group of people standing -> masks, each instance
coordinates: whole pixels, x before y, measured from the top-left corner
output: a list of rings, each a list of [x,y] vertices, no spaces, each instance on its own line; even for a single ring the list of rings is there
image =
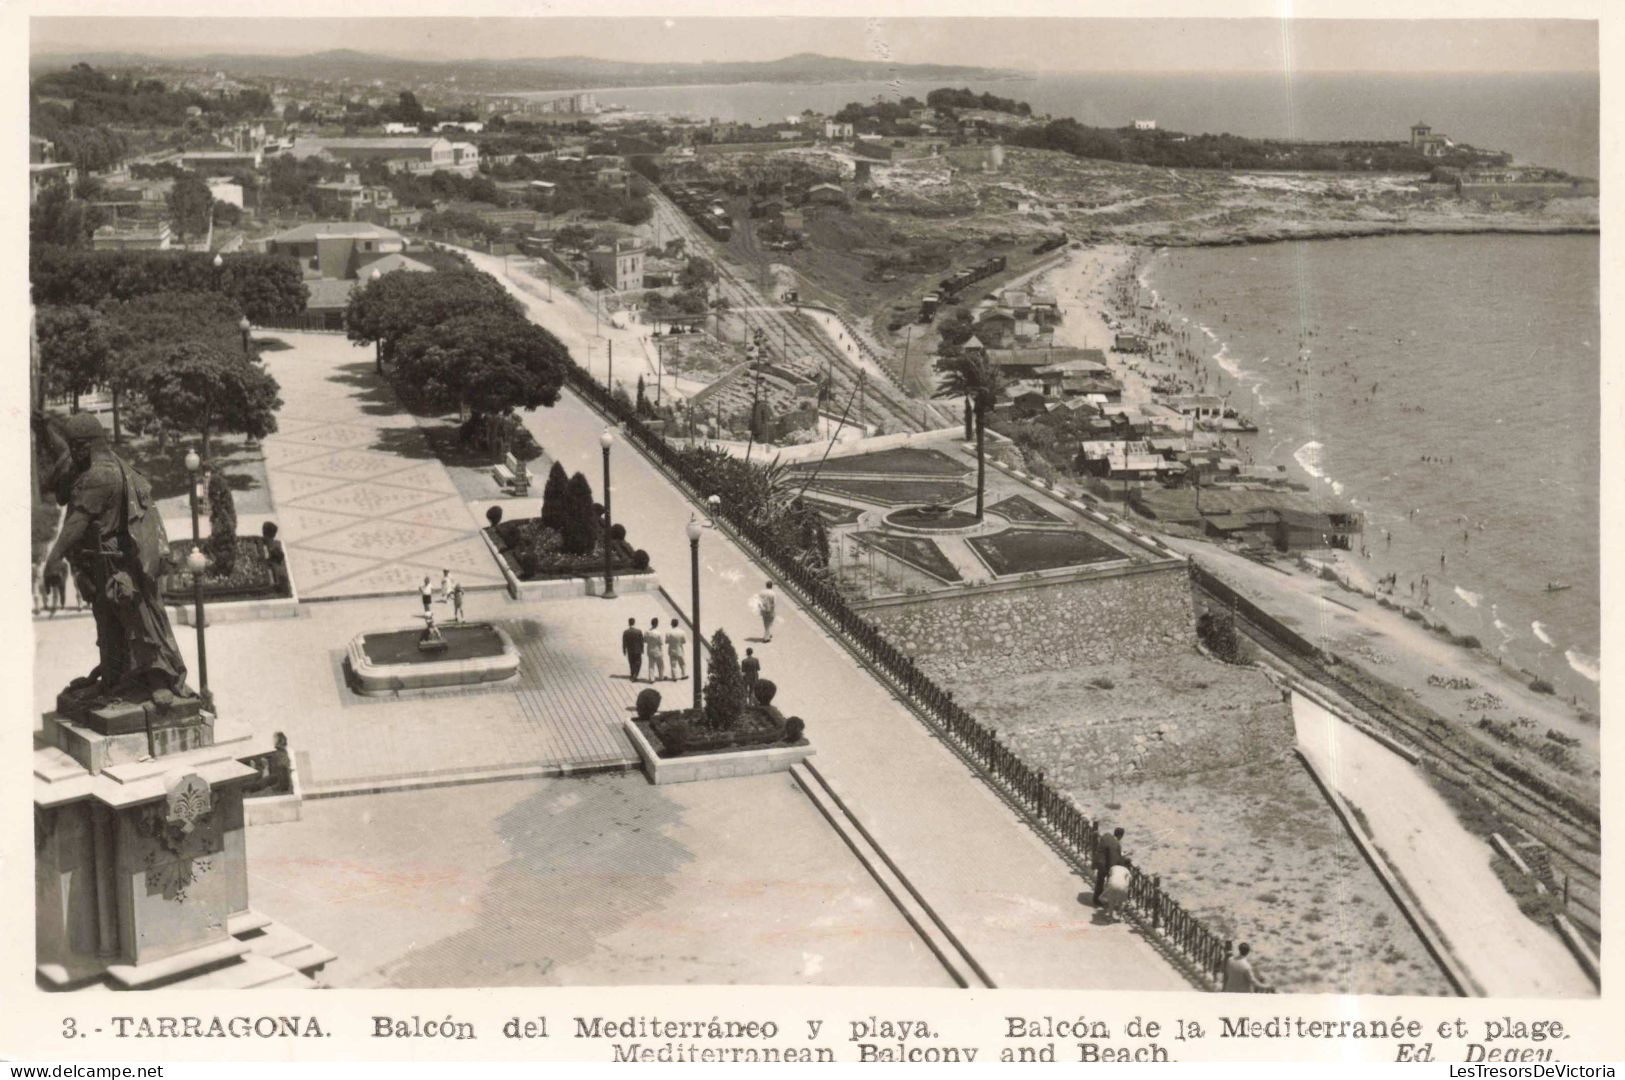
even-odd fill
[[[628,663],[630,680],[637,682],[646,663],[649,682],[687,678],[686,663],[687,635],[677,618],[671,618],[669,627],[662,630],[659,617],[651,618],[648,629],[639,629],[636,617],[628,619],[622,634],[621,650]],[[776,593],[770,580],[761,591],[751,598],[750,605],[763,621],[763,643],[772,641],[772,628],[776,615]],[[747,648],[741,666],[748,682],[754,682],[760,671],[760,662],[754,655],[753,649]]]
[[[686,653],[688,638],[677,617],[671,618],[669,628],[661,630],[659,617],[653,617],[647,630],[639,629],[636,618],[629,618],[622,636],[622,651],[628,661],[630,681],[638,681],[643,664],[647,659],[650,683],[666,679],[677,680],[686,679]]]

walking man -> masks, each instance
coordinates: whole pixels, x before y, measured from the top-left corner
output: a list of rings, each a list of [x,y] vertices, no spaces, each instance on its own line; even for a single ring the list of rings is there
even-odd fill
[[[440,584],[441,602],[450,604],[452,598],[452,594],[456,583],[450,574],[449,568],[443,568],[442,577]]]
[[[686,653],[687,638],[676,617],[671,619],[670,628],[665,635],[665,639],[672,680],[687,679],[685,652]]]
[[[432,583],[430,575],[425,575],[419,591],[425,616],[430,613],[434,599]]]
[[[1124,827],[1116,827],[1111,834],[1103,836],[1099,841],[1095,857],[1095,876],[1093,896],[1093,904],[1097,907],[1101,906],[1101,896],[1108,876],[1112,868],[1123,863],[1121,841],[1125,833]]]
[[[451,601],[453,605],[454,613],[453,617],[455,622],[460,623],[464,622],[464,612],[463,608],[464,598],[464,589],[460,581],[454,581],[451,593]]]
[[[776,596],[772,581],[766,581],[764,590],[754,597],[752,603],[761,618],[763,625],[763,642],[772,642],[772,627],[776,612]]]
[[[1250,993],[1268,990],[1269,986],[1255,973],[1250,958],[1250,944],[1243,942],[1237,946],[1237,955],[1227,960],[1224,975],[1223,992]]]
[[[760,675],[760,662],[755,656],[752,648],[746,647],[745,656],[739,665],[744,678],[747,702],[755,702],[755,687]]]
[[[665,677],[664,664],[664,638],[659,627],[659,617],[651,619],[651,627],[642,635],[646,650],[650,682],[659,681]]]
[[[635,618],[629,618],[627,628],[623,631],[622,644],[623,653],[627,658],[629,665],[629,681],[637,681],[641,668],[644,653],[643,632],[637,628]]]

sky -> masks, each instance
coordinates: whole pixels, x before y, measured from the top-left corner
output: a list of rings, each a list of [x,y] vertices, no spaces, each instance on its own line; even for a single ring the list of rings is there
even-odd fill
[[[1597,72],[1597,23],[1572,19],[1325,20],[1160,18],[862,18],[756,17],[316,18],[102,17],[52,16],[31,19],[32,52],[139,52],[168,57],[214,53],[298,54],[338,48],[443,60],[581,55],[614,60],[689,62],[773,59],[800,52],[895,62],[956,64],[1037,71],[1170,71]]]

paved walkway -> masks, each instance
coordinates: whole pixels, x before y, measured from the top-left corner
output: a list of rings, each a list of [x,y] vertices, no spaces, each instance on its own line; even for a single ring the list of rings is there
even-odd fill
[[[268,368],[281,384],[283,400],[278,433],[263,440],[267,476],[293,578],[302,600],[414,592],[426,573],[436,577],[447,567],[468,587],[501,585],[502,577],[478,535],[484,503],[471,508],[434,455],[416,421],[397,405],[386,384],[376,376],[370,351],[358,349],[340,335],[276,331],[274,335],[294,348],[263,354]]]
[[[1295,694],[1292,708],[1300,747],[1331,785],[1366,816],[1375,842],[1415,895],[1460,962],[1490,997],[1593,997],[1597,991],[1557,935],[1524,916],[1490,867],[1494,852],[1485,840],[1464,830],[1455,813],[1413,765],[1310,700]]]
[[[493,776],[538,775],[597,767],[629,767],[638,760],[620,727],[642,685],[628,682],[618,637],[627,617],[672,617],[658,592],[635,594],[616,604],[589,598],[518,603],[499,591],[470,594],[464,605],[468,618],[494,620],[514,637],[524,656],[518,680],[492,687],[433,691],[398,697],[366,697],[347,688],[341,666],[348,643],[358,632],[409,627],[420,609],[416,596],[303,605],[300,618],[214,624],[208,631],[210,682],[222,715],[250,723],[258,731],[285,731],[308,796],[437,784]],[[54,691],[95,664],[95,642],[87,619],[36,623],[35,698],[39,713],[54,708]],[[194,674],[195,631],[181,626],[176,637]]]
[[[255,906],[339,953],[321,980],[339,987],[466,987],[695,984],[951,986],[946,972],[789,777],[782,774],[656,788],[636,774],[504,783],[307,802],[301,820],[249,830],[250,887]]]
[[[776,705],[805,716],[821,769],[884,848],[1001,987],[1075,987],[1176,990],[1189,986],[1128,924],[1099,925],[1079,899],[1090,888],[1022,823],[1008,807],[787,597],[781,600],[773,644],[750,641],[761,632],[747,601],[762,585],[763,573],[722,534],[708,531],[701,543],[702,632],[725,626],[741,650],[749,643],[763,659],[763,675],[780,684]],[[652,465],[622,444],[613,456],[612,503],[633,544],[650,552],[654,567],[674,596],[686,597],[689,547],[683,528],[694,509]],[[569,393],[554,407],[525,415],[534,434],[571,470],[601,467],[597,439],[604,422]],[[519,293],[520,300],[576,354],[585,345],[548,316],[547,306]],[[475,255],[476,264],[500,277],[500,260]]]

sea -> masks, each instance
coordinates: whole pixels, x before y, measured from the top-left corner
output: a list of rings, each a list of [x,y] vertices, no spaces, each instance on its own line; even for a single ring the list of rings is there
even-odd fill
[[[1599,80],[1595,74],[1431,74],[1320,73],[1292,75],[1177,73],[1042,73],[1024,77],[960,83],[976,91],[1027,101],[1036,113],[1073,118],[1090,125],[1120,127],[1136,119],[1154,120],[1163,128],[1187,132],[1314,140],[1361,139],[1408,139],[1410,126],[1420,120],[1452,139],[1483,148],[1509,151],[1519,161],[1548,165],[1581,177],[1599,175]],[[897,80],[806,84],[769,83],[593,89],[600,103],[638,112],[656,112],[742,122],[782,120],[808,109],[831,114],[846,104],[912,96],[922,100],[943,81]],[[562,96],[561,90],[518,95],[540,99]]]
[[[1367,567],[1374,577],[1395,572],[1399,601],[1420,603],[1424,574],[1433,613],[1497,654],[1595,707],[1598,695],[1600,627],[1599,520],[1600,450],[1599,239],[1596,235],[1486,236],[1401,236],[1280,243],[1245,247],[1160,249],[1145,260],[1140,278],[1203,359],[1208,391],[1223,395],[1261,429],[1243,441],[1257,463],[1282,464],[1328,506],[1350,506],[1366,515]]]

